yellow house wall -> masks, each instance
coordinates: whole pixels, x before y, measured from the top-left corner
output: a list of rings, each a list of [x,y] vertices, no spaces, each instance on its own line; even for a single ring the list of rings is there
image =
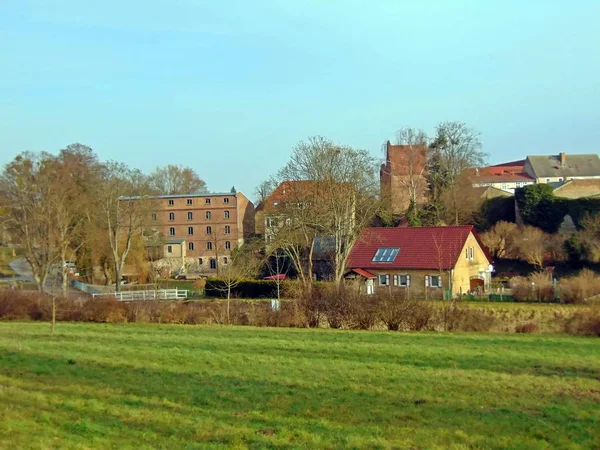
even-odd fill
[[[470,288],[470,280],[474,277],[479,277],[481,271],[487,271],[489,267],[489,263],[482,249],[471,232],[463,247],[453,272],[452,283],[452,293],[455,296],[469,292]],[[470,247],[474,247],[474,259],[466,259],[466,249]]]

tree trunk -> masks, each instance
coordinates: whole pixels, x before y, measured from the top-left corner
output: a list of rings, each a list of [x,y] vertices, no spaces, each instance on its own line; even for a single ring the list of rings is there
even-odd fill
[[[231,290],[231,286],[232,285],[228,284],[227,295],[227,324],[230,325],[230,300]]]
[[[51,310],[52,308],[51,315],[51,331],[50,336],[53,337],[55,333],[56,312],[56,299],[54,295],[52,295],[51,304]]]

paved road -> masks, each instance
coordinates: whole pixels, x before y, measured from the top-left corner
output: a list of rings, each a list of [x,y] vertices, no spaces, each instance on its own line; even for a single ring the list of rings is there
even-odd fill
[[[10,268],[18,275],[14,279],[21,281],[27,281],[34,282],[31,268],[29,264],[25,258],[18,258],[9,263]]]

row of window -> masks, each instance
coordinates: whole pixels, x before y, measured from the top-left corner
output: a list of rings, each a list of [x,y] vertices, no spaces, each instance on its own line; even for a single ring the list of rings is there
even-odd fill
[[[168,205],[170,206],[174,206],[175,203],[173,199],[171,199],[168,201]],[[224,204],[229,204],[229,198],[226,197],[222,199]],[[209,205],[210,203],[211,205],[211,199],[209,198],[205,198],[205,204]],[[193,205],[193,199],[187,199],[187,205]]]
[[[212,217],[212,212],[210,211],[206,211],[205,214],[205,218],[209,221]],[[225,220],[230,218],[230,211],[226,210],[225,210],[223,215]],[[169,212],[169,221],[174,221],[175,219],[175,213],[171,212],[170,214]],[[193,220],[193,212],[187,212],[187,220]],[[156,213],[152,213],[152,220],[155,221],[157,220],[157,215]]]
[[[390,274],[381,274],[378,276],[379,286],[390,286],[390,282],[392,282],[393,286],[402,287],[411,287],[411,276],[406,274],[395,274],[390,278]],[[440,275],[426,275],[424,279],[425,287],[438,288],[442,287],[442,280]]]
[[[229,234],[231,233],[231,229],[230,225],[225,225],[224,230],[224,234]],[[190,226],[189,228],[188,226],[188,234],[189,236],[194,235],[194,227]],[[174,235],[175,237],[175,227],[170,227],[169,230],[169,235],[173,237]],[[206,230],[206,234],[211,236],[212,232],[212,227],[207,225]]]
[[[193,251],[195,250],[195,246],[194,242],[189,242],[188,245],[188,250]],[[224,245],[226,250],[230,250],[231,248],[231,242],[229,241],[225,241]],[[207,242],[206,245],[206,249],[208,250],[212,250],[213,248],[213,242]],[[168,244],[167,249],[167,253],[173,253],[173,246]]]

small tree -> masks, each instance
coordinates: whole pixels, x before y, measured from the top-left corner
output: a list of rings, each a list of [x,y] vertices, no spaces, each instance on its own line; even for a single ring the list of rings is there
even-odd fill
[[[481,234],[480,236],[483,243],[488,248],[495,258],[504,258],[508,255],[512,247],[512,243],[517,233],[520,232],[516,224],[503,221],[499,221],[491,229]]]
[[[515,238],[515,247],[517,250],[519,258],[531,264],[540,270],[543,267],[544,257],[548,240],[546,234],[541,230],[537,228],[529,226],[525,226]]]
[[[256,275],[261,264],[261,259],[258,253],[251,250],[247,252],[243,245],[233,249],[229,257],[227,257],[227,262],[222,265],[219,278],[221,282],[216,289],[226,294],[227,304],[226,311],[227,323],[230,324],[230,306],[231,292],[243,281]]]

